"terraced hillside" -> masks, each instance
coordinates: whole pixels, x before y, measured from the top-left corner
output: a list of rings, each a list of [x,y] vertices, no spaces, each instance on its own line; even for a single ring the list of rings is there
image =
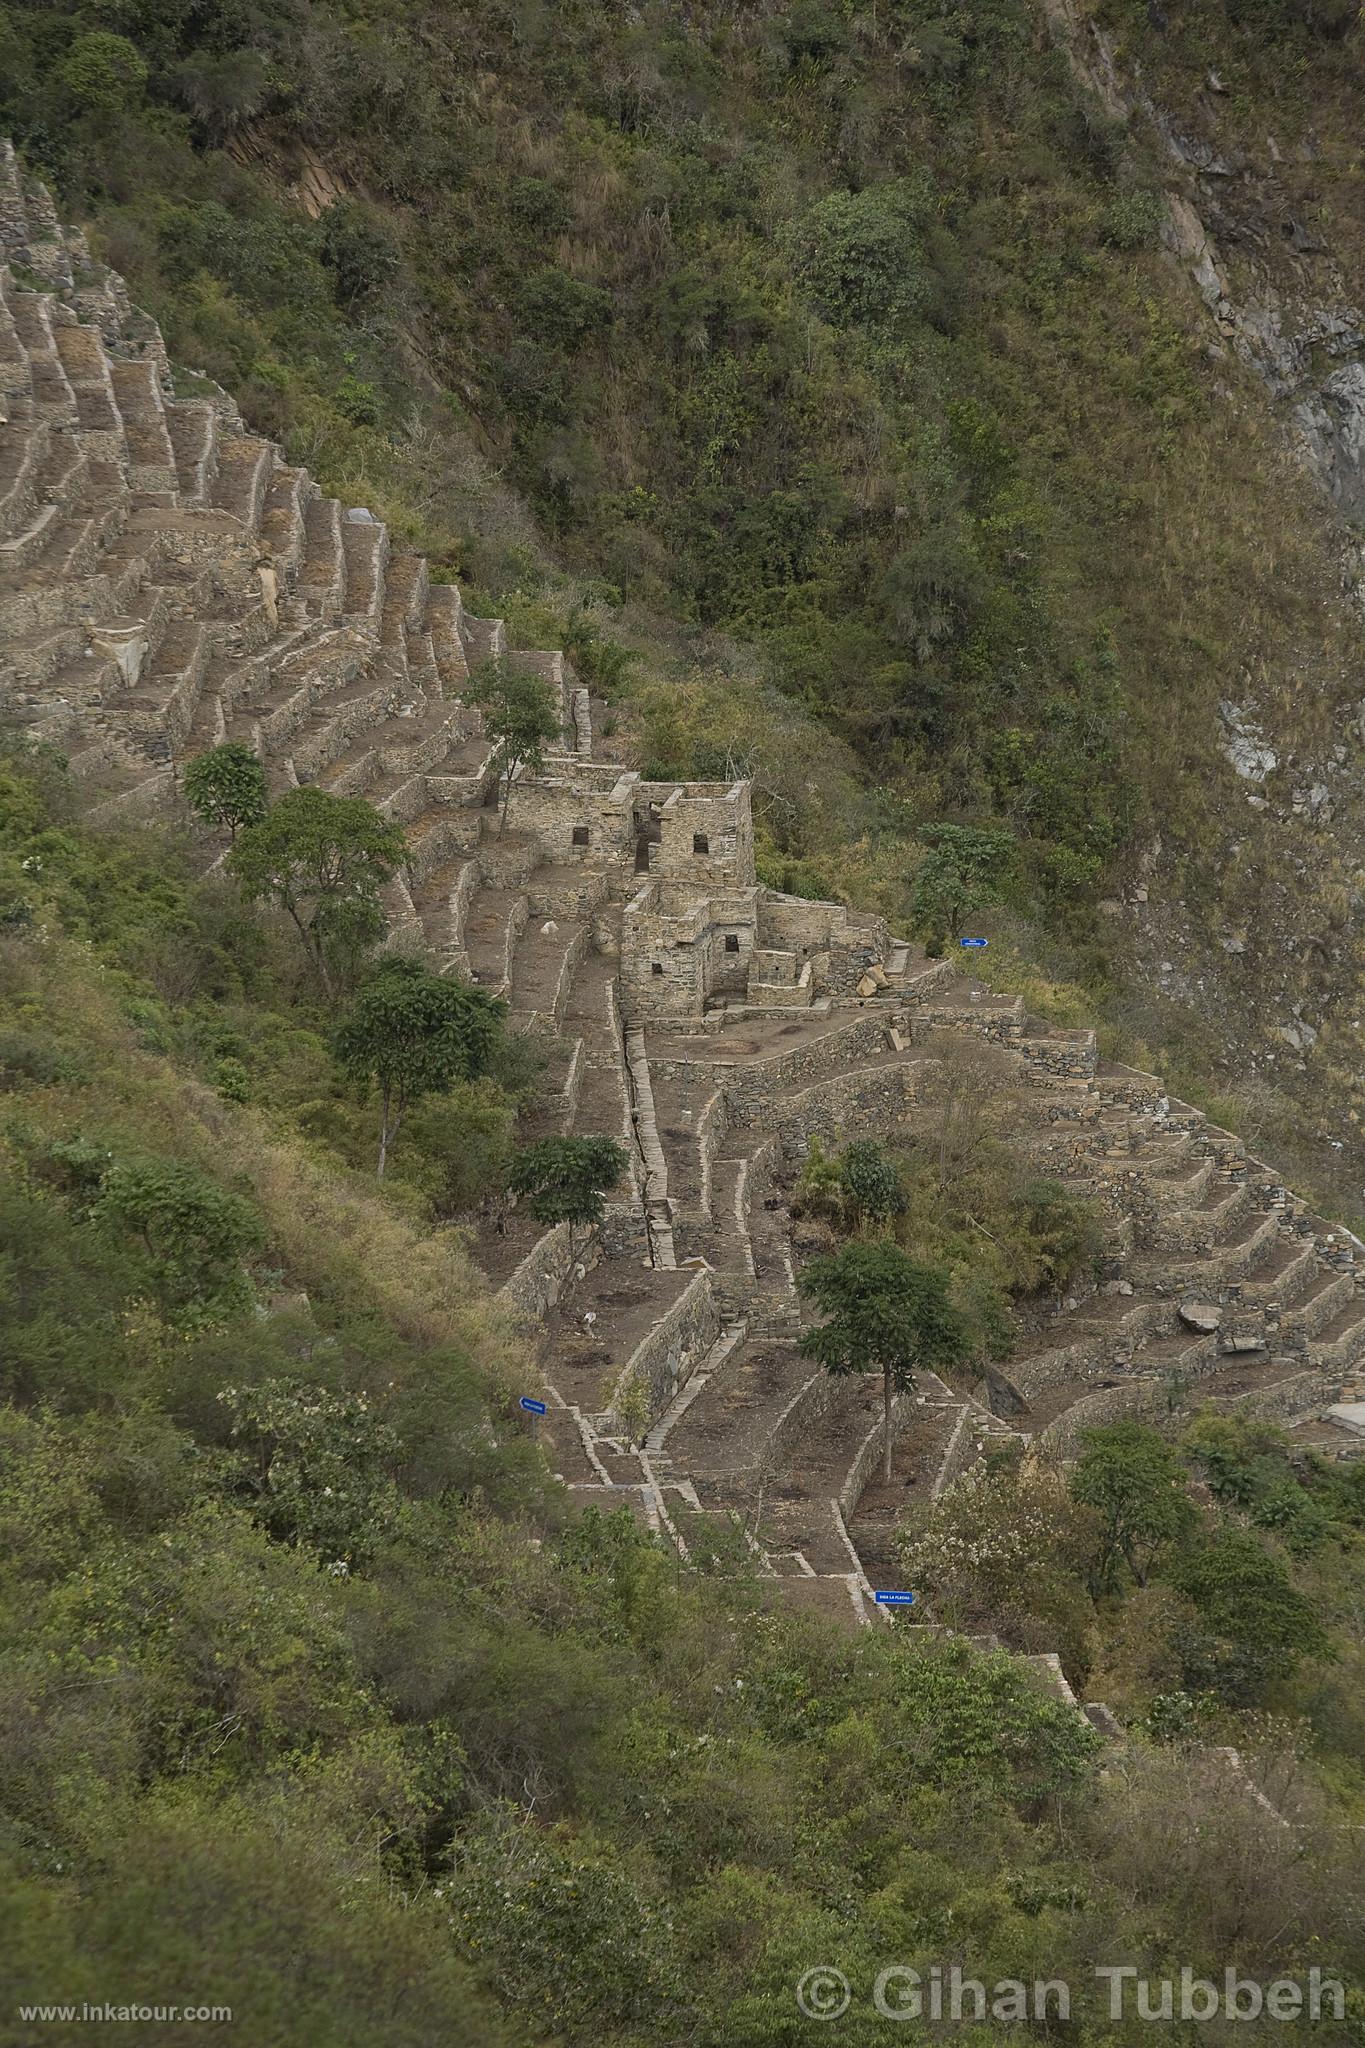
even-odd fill
[[[556,653],[516,652],[554,687],[562,735],[542,774],[518,782],[502,829],[493,748],[465,695],[472,668],[508,651],[502,622],[476,618],[364,509],[342,507],[247,428],[223,393],[176,377],[162,338],[4,151],[0,171],[0,691],[7,714],[68,753],[95,821],[176,809],[185,760],[227,736],[252,746],[277,790],[305,783],[365,797],[406,831],[407,867],[389,892],[390,939],[506,996],[514,1020],[546,1043],[541,1129],[619,1134],[633,1164],[588,1270],[573,1262],[563,1226],[542,1235],[517,1217],[477,1248],[487,1276],[536,1331],[554,1465],[583,1497],[623,1502],[682,1549],[714,1537],[748,1545],[778,1597],[859,1625],[869,1622],[895,1516],[907,1498],[938,1495],[994,1440],[1011,1433],[1065,1456],[1088,1421],[1216,1402],[1283,1419],[1323,1448],[1352,1447],[1325,1412],[1356,1382],[1365,1336],[1354,1240],[1313,1214],[1238,1142],[1146,1075],[1097,1059],[1093,1033],[1054,1028],[844,907],[782,896],[756,884],[748,784],[653,784],[600,747],[601,713]],[[927,1122],[944,1062],[978,1039],[994,1047],[979,1087],[1007,1073],[1014,1140],[1053,1176],[1097,1199],[1110,1223],[1106,1276],[1038,1321],[1006,1368],[977,1383],[927,1382],[897,1408],[892,1487],[874,1475],[883,1446],[878,1385],[828,1379],[802,1358],[787,1195],[813,1138],[844,1139]]]

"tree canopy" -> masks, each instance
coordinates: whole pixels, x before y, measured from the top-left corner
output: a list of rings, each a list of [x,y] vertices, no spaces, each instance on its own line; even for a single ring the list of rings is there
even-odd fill
[[[1185,1491],[1186,1475],[1172,1447],[1143,1423],[1125,1420],[1087,1432],[1071,1486],[1075,1498],[1097,1510],[1103,1528],[1096,1569],[1102,1584],[1111,1584],[1122,1563],[1142,1585],[1156,1551],[1179,1540],[1191,1526],[1194,1511]]]
[[[261,820],[249,826],[234,846],[228,862],[249,901],[267,901],[283,910],[294,926],[328,996],[335,995],[340,980],[384,930],[379,891],[397,869],[406,851],[402,828],[385,819],[362,797],[338,797],[307,785],[285,793]]]
[[[465,693],[467,700],[482,711],[486,728],[496,742],[496,764],[504,783],[502,822],[505,827],[515,779],[522,774],[540,772],[549,743],[561,736],[560,713],[551,684],[538,671],[504,656],[489,661],[471,677]]]
[[[924,835],[932,843],[913,874],[910,896],[911,917],[931,950],[941,950],[945,941],[957,942],[966,934],[968,919],[1000,902],[1001,888],[1009,876],[1014,856],[1013,842],[1008,834],[996,828],[945,824],[932,827]]]
[[[336,1037],[342,1063],[355,1078],[379,1085],[381,1107],[377,1175],[384,1177],[389,1150],[411,1106],[423,1096],[447,1090],[456,1080],[471,1080],[486,1072],[500,1041],[505,1005],[486,991],[435,973],[418,960],[400,956],[384,961],[362,985]]]
[[[511,1168],[510,1189],[524,1200],[535,1219],[549,1226],[564,1221],[574,1230],[599,1224],[605,1213],[605,1196],[624,1179],[628,1162],[623,1146],[606,1136],[557,1136],[533,1142],[518,1153]]]
[[[801,1336],[801,1350],[834,1375],[879,1371],[883,1377],[884,1413],[883,1473],[889,1482],[892,1462],[892,1409],[895,1394],[913,1390],[916,1372],[950,1366],[969,1355],[969,1324],[951,1298],[949,1275],[940,1268],[919,1264],[892,1242],[878,1240],[848,1243],[837,1252],[813,1261],[802,1270],[799,1284],[827,1319]]]
[[[184,776],[184,794],[191,808],[207,823],[227,827],[234,845],[240,829],[261,821],[268,807],[266,779],[262,760],[245,744],[232,740],[191,759]]]
[[[1175,1568],[1173,1582],[1195,1607],[1204,1629],[1186,1639],[1187,1670],[1195,1683],[1213,1687],[1234,1703],[1253,1698],[1268,1679],[1287,1677],[1306,1656],[1322,1654],[1328,1647],[1326,1632],[1311,1600],[1292,1582],[1284,1562],[1248,1529],[1220,1527]]]

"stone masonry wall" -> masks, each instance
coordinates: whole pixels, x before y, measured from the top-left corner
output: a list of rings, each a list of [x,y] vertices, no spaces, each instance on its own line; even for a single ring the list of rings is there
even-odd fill
[[[659,808],[660,840],[651,862],[651,870],[664,880],[720,889],[751,888],[754,880],[753,826],[749,785],[740,781],[732,785],[687,785],[674,789]]]
[[[902,1061],[879,1068],[872,1067],[857,1073],[828,1077],[817,1082],[793,1100],[783,1103],[773,1119],[788,1159],[799,1164],[808,1153],[813,1136],[836,1147],[854,1138],[884,1133],[902,1120],[915,1102],[923,1073],[918,1063]]]
[[[633,1381],[644,1380],[649,1390],[651,1418],[657,1418],[668,1406],[696,1363],[717,1339],[720,1331],[720,1315],[708,1270],[700,1270],[637,1347],[621,1370],[613,1394],[613,1406],[607,1417],[599,1419],[599,1427],[610,1430],[617,1405]]]
[[[562,1223],[552,1227],[540,1238],[498,1291],[499,1298],[518,1315],[538,1320],[557,1302],[571,1267],[569,1225]]]
[[[629,778],[621,775],[612,787],[597,786],[583,778],[542,779],[515,786],[510,823],[516,831],[533,835],[541,845],[545,861],[558,865],[578,865],[628,871],[633,861],[634,835]],[[574,834],[587,830],[587,843],[576,843]]]

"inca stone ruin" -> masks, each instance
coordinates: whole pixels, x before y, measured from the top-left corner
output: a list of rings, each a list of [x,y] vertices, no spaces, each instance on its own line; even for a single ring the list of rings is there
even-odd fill
[[[937,1495],[994,1441],[1013,1434],[1064,1456],[1090,1421],[1229,1403],[1292,1425],[1298,1440],[1347,1453],[1351,1435],[1327,1411],[1357,1393],[1365,1314],[1351,1237],[1317,1218],[1235,1139],[1146,1075],[1098,1058],[1092,1033],[1054,1028],[845,907],[786,897],[756,884],[748,784],[649,784],[602,744],[603,711],[555,654],[519,652],[559,693],[563,742],[542,775],[518,782],[500,834],[491,746],[462,696],[472,666],[508,650],[502,622],[476,618],[366,511],[342,506],[250,430],[221,392],[172,373],[161,335],[5,153],[0,168],[0,697],[9,716],[67,753],[96,822],[177,811],[184,762],[225,737],[251,745],[278,791],[301,783],[364,797],[406,829],[409,864],[390,894],[391,940],[507,996],[514,1023],[545,1038],[549,1060],[540,1130],[619,1134],[634,1164],[586,1271],[571,1269],[564,1227],[540,1236],[519,1218],[474,1245],[493,1285],[537,1329],[553,1464],[580,1497],[625,1504],[684,1550],[713,1517],[748,1545],[778,1596],[850,1623],[875,1620],[871,1588],[896,1584],[888,1537],[901,1504]],[[970,1086],[1008,1097],[1013,1138],[1050,1174],[1097,1197],[1110,1224],[1106,1278],[1037,1321],[1008,1365],[977,1384],[926,1382],[899,1403],[894,1487],[880,1484],[880,1381],[830,1381],[802,1357],[786,1194],[814,1135],[831,1144],[933,1121],[943,1071],[967,1046]]]

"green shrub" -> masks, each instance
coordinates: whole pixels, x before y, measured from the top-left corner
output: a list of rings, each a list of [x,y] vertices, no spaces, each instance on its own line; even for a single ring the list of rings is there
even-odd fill
[[[141,1251],[158,1298],[171,1316],[190,1325],[238,1313],[251,1299],[251,1286],[241,1262],[265,1243],[261,1223],[248,1204],[191,1167],[150,1160],[144,1163],[114,1163],[102,1174],[92,1210],[93,1219],[107,1231],[125,1237]]]
[[[1289,1675],[1306,1657],[1323,1654],[1330,1646],[1322,1622],[1307,1596],[1292,1584],[1283,1561],[1247,1530],[1231,1527],[1220,1529],[1172,1573],[1173,1583],[1197,1608],[1204,1629],[1189,1634],[1183,1647],[1189,1685],[1211,1688],[1238,1705],[1257,1699],[1269,1681]]]
[[[137,48],[124,37],[107,30],[96,30],[77,36],[58,68],[58,77],[77,105],[93,112],[108,114],[120,112],[140,98],[148,77],[148,67]]]
[[[931,206],[925,184],[903,180],[858,192],[834,192],[818,202],[784,237],[784,244],[797,276],[827,318],[837,324],[901,319],[921,314],[931,297],[922,236]]]
[[[332,274],[337,303],[349,309],[390,294],[402,268],[401,246],[391,221],[372,207],[356,200],[342,200],[327,208],[319,225],[318,238],[323,261]]]
[[[578,347],[594,329],[599,327],[611,316],[612,300],[609,292],[547,264],[531,273],[518,287],[514,301],[518,324],[527,338],[551,349],[570,351]]]
[[[1168,212],[1161,195],[1153,191],[1134,189],[1117,195],[1107,203],[1101,216],[1100,229],[1102,239],[1117,249],[1128,251],[1156,245]]]

